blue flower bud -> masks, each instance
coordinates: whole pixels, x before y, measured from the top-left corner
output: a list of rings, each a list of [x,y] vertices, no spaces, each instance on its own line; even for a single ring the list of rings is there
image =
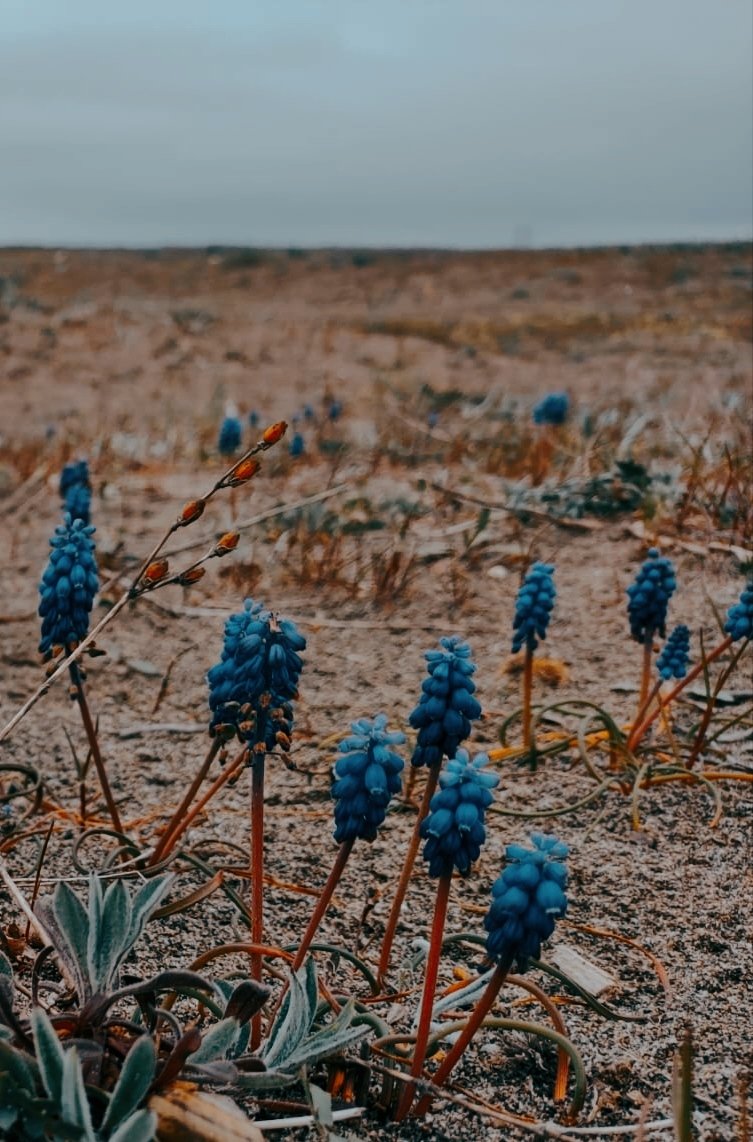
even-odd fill
[[[486,754],[478,754],[471,762],[466,750],[460,749],[439,777],[440,789],[432,797],[429,814],[421,824],[420,833],[426,840],[423,852],[424,858],[429,864],[429,874],[434,877],[451,875],[454,866],[465,877],[470,871],[471,866],[477,859],[485,839],[484,812],[493,799],[491,791],[498,783],[497,775],[483,769],[490,762]]]
[[[471,659],[471,650],[467,643],[456,637],[442,637],[440,641],[441,650],[432,650],[425,653],[429,674],[422,684],[422,694],[418,704],[409,717],[410,724],[419,731],[412,759],[413,766],[438,765],[444,756],[453,757],[459,745],[470,735],[471,723],[481,716],[481,706],[473,696],[475,685],[471,678],[476,669]]]
[[[378,828],[384,821],[388,804],[392,796],[401,790],[400,774],[404,764],[403,759],[388,747],[405,743],[405,736],[400,732],[387,732],[387,716],[381,713],[372,720],[360,719],[352,724],[353,734],[343,739],[339,745],[340,756],[334,766],[334,782],[330,791],[335,801],[335,839],[340,843],[358,838],[371,842],[376,838]]]
[[[519,971],[524,972],[530,959],[539,958],[542,941],[553,933],[556,919],[564,915],[567,907],[567,898],[564,891],[567,883],[567,870],[562,862],[568,854],[567,846],[553,837],[533,832],[531,839],[534,847],[530,849],[519,845],[509,845],[506,850],[508,864],[492,887],[492,903],[483,923],[488,933],[486,946],[489,956],[498,961],[516,963]]]
[[[42,654],[49,656],[55,646],[61,646],[67,651],[84,639],[89,629],[89,617],[99,585],[94,543],[90,537],[96,529],[79,519],[72,520],[70,515],[66,513],[63,524],[57,527],[50,541],[51,555],[40,584],[40,600],[38,612],[42,620],[41,637],[39,648]]]
[[[660,556],[657,549],[651,548],[645,561],[639,570],[634,583],[626,589],[629,598],[628,614],[632,639],[644,643],[651,639],[656,631],[663,638],[666,633],[666,619],[669,600],[676,587],[675,571],[672,562],[666,557]]]
[[[690,633],[688,627],[682,624],[677,626],[671,631],[663,648],[657,659],[656,666],[661,678],[665,680],[682,678],[687,674],[689,653]]]
[[[518,593],[513,625],[514,629],[512,648],[513,653],[518,653],[524,645],[527,650],[534,651],[538,645],[538,639],[545,639],[549,620],[556,596],[556,589],[553,582],[554,566],[538,562],[531,566]]]
[[[753,580],[750,580],[743,590],[738,602],[729,609],[724,629],[726,634],[730,635],[735,642],[745,638],[751,638],[753,634]]]

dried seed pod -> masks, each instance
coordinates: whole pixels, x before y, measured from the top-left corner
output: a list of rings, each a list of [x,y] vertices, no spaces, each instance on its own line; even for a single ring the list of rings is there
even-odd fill
[[[252,457],[248,457],[238,463],[227,478],[227,484],[232,487],[236,487],[246,482],[257,474],[261,466],[259,461]]]
[[[213,554],[220,557],[232,552],[238,545],[240,537],[238,532],[231,531],[222,535],[215,546]]]
[[[168,560],[164,559],[159,559],[149,564],[142,576],[142,583],[145,585],[152,585],[157,583],[167,575],[169,568]]]
[[[207,502],[203,499],[189,501],[185,504],[178,517],[177,522],[177,526],[188,526],[197,520],[203,513]]]
[[[178,577],[178,583],[183,586],[191,585],[201,579],[206,574],[206,569],[201,566],[196,566],[198,567],[189,568]]]
[[[262,438],[263,446],[270,447],[278,442],[284,435],[288,426],[286,421],[281,421],[273,424],[265,429]]]
[[[282,731],[278,731],[275,735],[275,740],[282,750],[289,751],[291,747],[291,740],[289,736]]]

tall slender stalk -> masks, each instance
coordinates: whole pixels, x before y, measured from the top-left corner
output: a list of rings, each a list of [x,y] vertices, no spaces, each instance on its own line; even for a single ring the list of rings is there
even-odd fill
[[[163,859],[174,847],[206,805],[216,794],[245,763],[248,752],[248,747],[244,745],[232,762],[226,765],[203,796],[190,810],[182,820],[177,823],[175,829],[168,835],[163,834],[160,843],[162,847],[159,859]],[[147,868],[157,863],[157,856],[153,852],[147,863]]]
[[[341,843],[334,863],[327,880],[320,895],[306,930],[296,953],[291,970],[296,972],[302,965],[306,954],[314,938],[328,907],[354,845],[354,838]]]
[[[76,699],[81,715],[91,753],[97,772],[100,784],[114,829],[121,834],[123,830],[121,821],[110,786],[100,749],[96,731],[89,708],[80,669],[78,665],[74,663],[69,667],[70,677],[75,690]]]
[[[434,997],[438,975],[439,964],[451,882],[451,873],[438,878],[436,897],[419,1021],[410,1076],[415,1079],[420,1077],[423,1069],[425,1054],[430,1032]],[[409,1113],[414,1095],[415,1085],[409,1081],[405,1087],[398,1106],[396,1121],[401,1121]]]
[[[646,702],[648,696],[650,685],[653,648],[653,633],[649,632],[646,636],[643,646],[642,666],[639,699],[639,710],[643,707]]]
[[[167,843],[175,829],[189,809],[200,787],[203,782],[222,743],[220,737],[215,737],[212,741],[202,764],[180,804],[175,810],[164,830],[161,838],[155,847],[152,859],[155,863],[161,858]]]
[[[530,646],[526,644],[523,677],[523,709],[522,713],[523,727],[523,744],[526,751],[530,750],[532,738],[531,729],[531,714],[533,671],[533,651]]]
[[[421,840],[420,831],[422,822],[428,814],[430,801],[436,789],[441,766],[441,761],[429,767],[427,777],[426,786],[404,862],[383,939],[377,976],[382,986],[388,970],[393,943],[400,914],[408,888]],[[415,772],[415,766],[410,772]]]
[[[250,874],[251,902],[251,942],[258,945],[263,941],[263,891],[264,857],[264,786],[265,754],[261,752],[254,755],[251,767],[252,779],[251,801]],[[262,1029],[261,1011],[252,1018],[250,1048],[252,1052],[258,1049],[261,1041]],[[263,962],[260,954],[254,951],[250,956],[250,976],[252,980],[261,983]]]
[[[460,1059],[474,1035],[491,1009],[511,966],[511,960],[498,963],[483,994],[471,1015],[463,1031],[431,1080],[436,1086],[444,1083],[452,1070]],[[431,1104],[431,1095],[425,1095],[416,1106],[416,1116],[424,1116]]]

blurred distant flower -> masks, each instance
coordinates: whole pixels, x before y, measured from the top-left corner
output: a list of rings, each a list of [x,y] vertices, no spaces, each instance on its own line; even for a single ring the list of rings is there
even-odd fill
[[[335,779],[331,792],[335,801],[335,839],[340,843],[358,838],[371,842],[375,839],[379,827],[384,821],[388,804],[392,796],[401,790],[400,774],[404,765],[403,759],[388,747],[405,743],[405,735],[400,732],[387,732],[387,715],[379,714],[372,720],[364,718],[352,723],[352,735],[342,740],[338,747],[341,755],[335,763],[334,772]]]
[[[315,420],[315,413],[314,408],[309,404],[305,404],[303,411],[304,417],[306,421],[311,422]]]
[[[562,392],[548,394],[533,407],[533,419],[536,424],[562,425],[568,417],[570,403],[568,395]]]
[[[218,439],[218,449],[221,455],[226,456],[230,456],[237,452],[240,447],[242,438],[242,426],[240,420],[235,416],[227,416],[222,423]]]
[[[67,651],[84,639],[89,627],[89,618],[94,598],[99,586],[94,543],[91,538],[95,527],[85,525],[81,519],[72,520],[67,513],[63,524],[57,527],[50,541],[52,552],[40,586],[40,602],[38,612],[42,620],[40,652],[48,656],[54,647],[61,646]]]
[[[429,412],[427,416],[427,424],[430,429],[434,429],[437,425],[439,420],[439,416],[436,410],[432,408]]]
[[[260,421],[260,416],[256,410],[251,410],[248,415],[248,422],[251,427],[255,428],[259,425]]]
[[[512,646],[513,653],[517,653],[524,645],[528,651],[533,652],[538,644],[538,639],[545,639],[548,625],[556,596],[556,590],[553,580],[554,569],[552,565],[536,562],[530,568],[518,593],[513,626],[514,630]]]
[[[539,958],[542,941],[548,938],[554,931],[556,919],[565,915],[567,904],[565,890],[567,883],[567,870],[563,862],[568,854],[568,847],[554,837],[534,832],[531,836],[534,849],[515,844],[506,847],[507,866],[492,887],[492,904],[483,923],[488,933],[486,948],[491,959],[506,962],[516,961],[518,970],[524,973],[530,960]]]
[[[295,432],[289,442],[288,449],[290,456],[295,457],[299,457],[305,452],[305,447],[303,435],[299,432]]]
[[[628,614],[632,639],[645,644],[657,632],[664,638],[666,633],[666,619],[669,600],[676,587],[675,571],[672,562],[666,557],[661,556],[656,548],[650,548],[646,559],[639,570],[635,582],[626,590],[629,597]]]
[[[342,414],[343,408],[341,401],[333,397],[329,402],[328,407],[328,416],[331,421],[337,421]]]
[[[690,638],[690,631],[686,625],[680,624],[671,631],[656,663],[657,669],[662,679],[666,680],[683,678],[687,674],[688,665]]]
[[[471,649],[462,639],[453,636],[440,638],[441,650],[431,650],[425,653],[429,676],[422,683],[422,693],[419,703],[408,718],[412,727],[419,731],[412,759],[412,766],[434,765],[439,763],[443,756],[454,757],[458,746],[470,735],[471,721],[481,717],[481,706],[473,694],[476,687],[471,678],[476,669],[471,659]]]

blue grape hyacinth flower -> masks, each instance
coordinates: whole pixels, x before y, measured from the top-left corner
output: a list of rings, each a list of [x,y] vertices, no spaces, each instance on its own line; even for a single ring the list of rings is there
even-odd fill
[[[519,652],[524,645],[528,651],[533,652],[538,645],[538,639],[545,639],[548,626],[556,596],[556,589],[553,582],[554,566],[536,561],[530,568],[518,593],[513,626],[514,630],[512,645],[513,654]]]
[[[440,638],[441,650],[434,649],[425,653],[429,676],[423,681],[420,701],[409,717],[410,726],[418,730],[417,742],[412,757],[413,767],[437,765],[444,756],[453,758],[458,747],[470,734],[471,722],[481,716],[481,706],[473,694],[476,686],[471,677],[477,668],[471,660],[471,649],[465,641],[457,636]]]
[[[626,589],[629,597],[628,608],[631,636],[635,641],[646,644],[657,631],[663,639],[666,634],[666,619],[669,600],[676,587],[676,579],[674,567],[670,559],[660,555],[656,548],[650,548],[646,559],[639,570],[634,583]]]
[[[498,785],[498,776],[485,768],[489,762],[487,755],[480,753],[471,761],[466,750],[460,749],[439,777],[440,788],[431,799],[429,814],[421,824],[420,834],[426,841],[423,852],[424,859],[429,863],[429,874],[433,877],[450,876],[454,867],[463,876],[467,875],[480,854],[480,849],[485,840],[484,816],[486,810],[493,800],[492,789]]]
[[[59,485],[59,493],[63,501],[63,510],[70,515],[72,520],[79,519],[86,525],[90,524],[91,501],[91,485],[87,460],[82,460],[65,465],[61,473]]]
[[[739,601],[729,609],[724,629],[725,633],[731,636],[733,641],[738,641],[744,638],[751,638],[753,634],[753,580],[749,580],[742,592]]]
[[[295,432],[290,441],[288,447],[288,451],[291,457],[296,458],[300,457],[305,452],[305,444],[303,435],[299,432]]]
[[[673,678],[679,680],[686,675],[688,668],[690,637],[689,627],[681,623],[671,631],[663,648],[657,659],[656,665],[661,678],[668,681]]]
[[[304,664],[299,652],[306,648],[306,641],[291,620],[279,619],[250,598],[245,600],[243,611],[230,617],[226,622],[221,660],[207,674],[211,714],[210,734],[236,735],[258,750],[289,749],[293,720],[292,702],[297,696],[298,681]]]
[[[331,794],[335,801],[335,840],[340,843],[360,839],[370,842],[376,838],[377,830],[384,821],[390,798],[400,791],[403,759],[389,747],[405,743],[405,735],[400,731],[391,732],[387,730],[387,715],[379,714],[372,720],[364,718],[351,723],[352,734],[339,743],[340,756],[335,763]]]
[[[57,527],[50,541],[51,555],[40,584],[40,601],[38,612],[42,620],[40,652],[47,657],[51,656],[54,648],[60,646],[67,652],[84,639],[88,631],[90,614],[99,584],[94,543],[91,538],[95,528],[79,519],[74,520],[66,513],[63,524]]]
[[[548,394],[534,406],[532,414],[534,422],[538,424],[562,425],[566,421],[569,411],[570,403],[568,395],[563,392]]]
[[[235,454],[241,446],[242,436],[242,427],[241,422],[236,416],[226,416],[221,425],[218,440],[218,449],[221,455],[226,456],[231,456]]]
[[[563,862],[568,854],[568,847],[554,837],[532,832],[531,839],[534,847],[530,849],[516,844],[507,846],[506,853],[508,864],[492,888],[492,903],[483,923],[488,933],[486,944],[488,956],[496,961],[511,964],[516,961],[519,972],[526,971],[530,959],[539,959],[541,942],[553,934],[556,920],[565,915],[567,907],[567,869]]]

